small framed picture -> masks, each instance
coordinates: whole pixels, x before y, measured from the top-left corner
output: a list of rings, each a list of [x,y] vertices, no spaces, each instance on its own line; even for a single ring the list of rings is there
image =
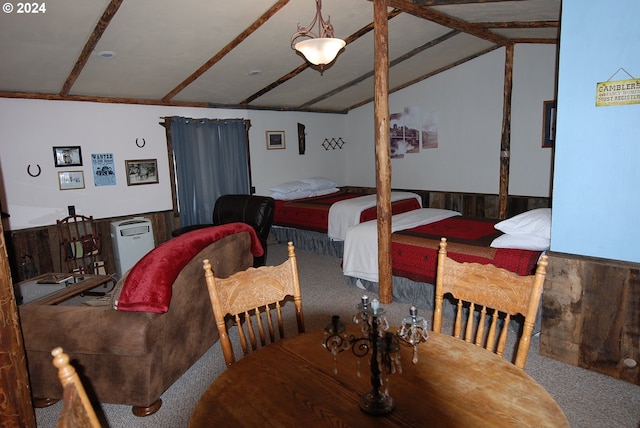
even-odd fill
[[[151,184],[158,183],[157,159],[144,159],[140,160],[125,160],[125,165],[127,173],[127,185],[131,186],[134,185]]]
[[[266,144],[268,150],[281,149],[285,149],[285,131],[266,131]]]
[[[60,190],[64,190],[81,189],[85,188],[84,178],[83,171],[67,171],[63,172],[58,172],[58,176],[59,186]]]
[[[555,139],[555,135],[556,109],[556,102],[552,100],[553,101],[544,101],[543,106],[543,129],[542,148],[550,148],[554,146]]]
[[[59,146],[57,147],[53,147],[53,151],[54,161],[55,167],[83,166],[82,159],[81,150],[80,146]]]

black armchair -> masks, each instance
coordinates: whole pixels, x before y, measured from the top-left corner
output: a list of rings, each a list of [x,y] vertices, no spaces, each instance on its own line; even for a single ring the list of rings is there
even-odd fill
[[[202,224],[186,226],[176,229],[172,232],[172,236],[176,237],[182,234],[196,229],[235,222],[242,222],[248,224],[254,228],[264,250],[264,255],[254,258],[254,267],[264,266],[267,258],[267,242],[273,220],[275,207],[275,201],[272,197],[265,196],[236,194],[220,196],[216,201],[214,206],[212,224]]]

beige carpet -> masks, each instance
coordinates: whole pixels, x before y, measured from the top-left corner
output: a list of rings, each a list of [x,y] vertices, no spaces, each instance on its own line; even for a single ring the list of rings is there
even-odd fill
[[[548,358],[539,355],[539,338],[533,337],[526,372],[542,385],[560,405],[573,427],[640,428],[640,387]],[[217,343],[172,386],[162,395],[163,405],[157,414],[144,418],[133,417],[130,406],[103,404],[99,408],[106,426],[113,427],[167,428],[186,427],[192,410],[203,391],[225,368],[219,343]],[[337,314],[347,321],[353,314],[356,305],[365,292],[347,284],[340,267],[340,259],[297,250],[298,261],[307,330],[322,328],[329,322],[332,315]],[[55,427],[61,403],[45,409],[36,409],[37,426],[46,428]],[[395,303],[386,307],[390,324],[397,324],[407,315],[410,304]],[[274,244],[269,247],[269,264],[277,264],[286,259],[286,245]],[[431,320],[431,311],[421,310],[420,314]],[[356,403],[353,411],[358,411]]]

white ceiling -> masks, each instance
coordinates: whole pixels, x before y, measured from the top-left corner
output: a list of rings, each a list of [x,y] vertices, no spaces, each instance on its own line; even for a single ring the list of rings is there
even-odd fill
[[[369,31],[357,38],[351,36],[367,26],[373,27],[373,2],[368,0],[323,0],[323,17],[331,19],[336,36],[349,42],[333,64],[321,74],[290,48],[290,40],[298,24],[309,25],[315,12],[315,0],[239,0],[229,1],[191,0],[57,0],[44,3],[47,11],[36,14],[17,13],[16,9],[0,14],[0,97],[15,97],[202,106],[207,105],[234,108],[345,112],[373,99],[374,31]],[[390,12],[397,8],[403,11],[389,20],[389,79],[391,91],[507,43],[557,43],[560,0],[388,0]],[[279,5],[284,5],[261,25],[255,24],[268,10]],[[106,26],[100,23],[105,11],[118,9]],[[115,58],[103,59],[96,52],[114,51]],[[247,37],[234,42],[242,33],[254,28]],[[252,77],[251,70],[260,70],[261,74]]]

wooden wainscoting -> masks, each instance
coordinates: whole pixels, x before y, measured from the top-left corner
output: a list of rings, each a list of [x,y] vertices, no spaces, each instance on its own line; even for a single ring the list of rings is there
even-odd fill
[[[16,283],[40,273],[60,271],[62,269],[60,255],[60,249],[56,225],[4,232],[13,282]],[[159,245],[171,238],[171,233],[177,226],[179,219],[173,216],[173,211],[168,211],[134,214],[126,216],[99,219],[95,219],[97,229],[102,241],[102,253],[108,274],[115,273],[115,262],[110,232],[110,224],[115,221],[130,219],[134,217],[143,217],[150,220],[153,228],[155,245]]]
[[[465,216],[499,219],[499,196],[496,194],[489,194],[454,192],[433,191],[427,190],[405,189],[392,189],[398,191],[407,191],[419,194],[422,198],[424,207],[447,209],[460,212]],[[508,201],[507,214],[507,218],[535,208],[547,208],[551,206],[551,199],[547,197],[513,196],[509,196]],[[372,194],[376,193],[376,188],[364,187],[347,186],[342,188],[352,192],[366,194]]]
[[[640,297],[640,264],[552,252],[548,252],[548,266],[543,296],[541,342],[540,348],[541,354],[574,365],[605,374],[640,385]]]

